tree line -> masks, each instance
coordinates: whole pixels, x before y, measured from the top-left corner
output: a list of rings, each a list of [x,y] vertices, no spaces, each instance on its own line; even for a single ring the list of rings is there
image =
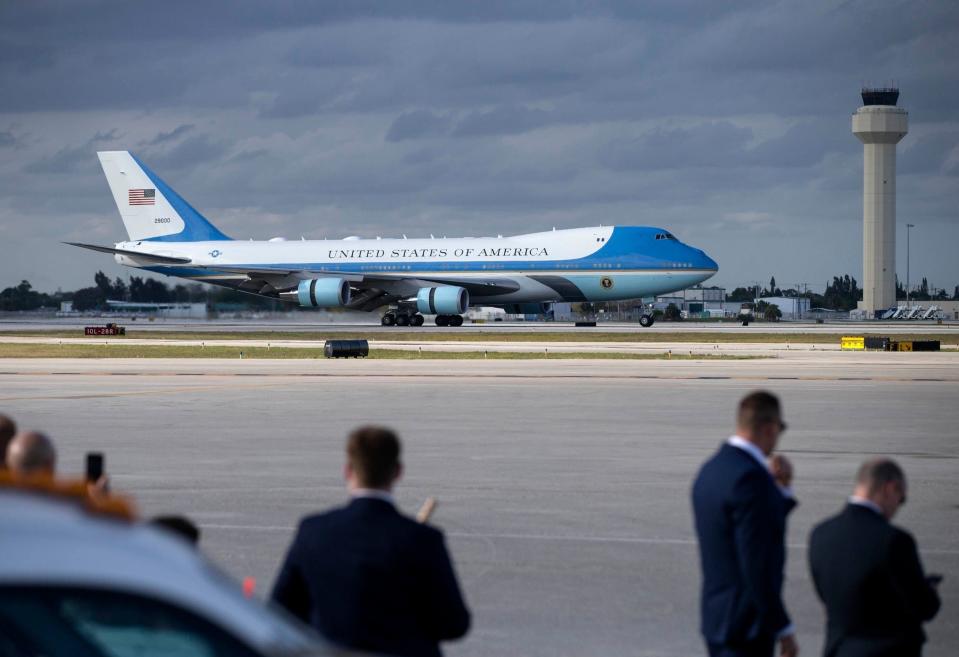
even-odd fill
[[[211,307],[218,305],[234,305],[254,309],[265,309],[277,307],[280,302],[221,287],[208,286],[197,283],[168,285],[162,281],[133,275],[126,281],[119,277],[112,280],[99,270],[94,277],[94,285],[71,291],[58,291],[54,293],[39,292],[26,280],[0,291],[0,311],[14,311],[37,310],[43,308],[58,308],[62,302],[71,301],[74,309],[80,311],[109,309],[107,301],[117,301],[151,303],[204,303]]]
[[[827,283],[823,294],[797,290],[793,288],[779,288],[776,284],[775,277],[772,277],[768,286],[738,287],[725,296],[727,301],[736,302],[752,302],[755,298],[776,296],[783,297],[801,297],[810,299],[810,307],[846,311],[855,309],[863,297],[863,292],[855,278],[847,274],[842,276],[835,276]],[[959,285],[956,286],[951,297],[945,289],[932,289],[924,276],[921,283],[910,292],[909,297],[911,301],[959,300]],[[896,277],[897,300],[905,301],[906,297],[906,289]]]

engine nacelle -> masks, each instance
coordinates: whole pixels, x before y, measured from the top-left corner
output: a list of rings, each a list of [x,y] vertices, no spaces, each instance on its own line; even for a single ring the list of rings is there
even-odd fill
[[[320,278],[300,281],[297,288],[297,300],[302,307],[341,307],[349,304],[351,297],[351,292],[349,284],[344,278]]]
[[[500,306],[507,314],[540,315],[548,314],[552,309],[552,303],[521,303],[517,304],[507,304]]]
[[[466,289],[456,286],[440,286],[442,287],[421,288],[417,295],[417,309],[421,314],[457,315],[465,313],[469,306],[469,294]]]

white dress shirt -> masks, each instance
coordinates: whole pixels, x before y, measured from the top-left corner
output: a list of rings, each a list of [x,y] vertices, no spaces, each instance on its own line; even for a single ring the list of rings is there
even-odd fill
[[[853,495],[848,500],[849,504],[865,507],[884,517],[885,517],[881,508],[871,500]]]
[[[758,446],[751,442],[737,435],[733,435],[727,440],[727,444],[740,449],[746,452],[751,456],[765,469],[769,472],[769,465],[766,456]],[[776,484],[783,495],[791,499],[795,497],[791,487],[781,485],[777,481]]]
[[[350,490],[350,494],[353,499],[369,498],[378,499],[389,503],[394,506],[396,505],[393,495],[388,491],[381,489],[358,488]]]

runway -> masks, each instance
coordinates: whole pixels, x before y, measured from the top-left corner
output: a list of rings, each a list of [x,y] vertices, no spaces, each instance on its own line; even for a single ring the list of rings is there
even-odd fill
[[[647,329],[630,322],[599,322],[596,327],[577,327],[571,322],[545,322],[533,321],[467,323],[460,327],[438,327],[428,324],[418,328],[380,326],[378,315],[354,313],[343,319],[327,313],[322,320],[310,313],[304,318],[274,318],[195,320],[159,318],[155,320],[140,319],[133,321],[128,317],[25,318],[21,316],[0,317],[0,333],[15,331],[34,331],[77,330],[80,335],[84,326],[114,322],[136,331],[167,332],[261,332],[265,331],[292,332],[353,333],[360,331],[378,337],[400,332],[415,331],[437,334],[504,332],[521,333],[540,332],[549,333],[574,331],[580,333],[662,333],[666,334],[698,332],[740,334],[792,333],[831,334],[842,333],[855,335],[863,333],[896,335],[905,334],[959,333],[959,322],[945,320],[942,325],[932,321],[871,322],[833,321],[821,324],[809,321],[753,322],[747,327],[735,322],[704,322],[698,321],[666,322],[660,321]]]
[[[952,655],[959,639],[955,610],[959,600],[959,438],[959,370],[956,354],[802,353],[751,361],[471,361],[33,360],[0,360],[0,410],[14,415],[24,426],[46,429],[60,446],[62,471],[80,472],[86,450],[104,450],[115,488],[135,494],[144,514],[185,512],[201,524],[203,549],[233,576],[255,576],[259,594],[266,595],[299,516],[345,500],[341,478],[343,437],[358,422],[381,422],[397,427],[405,441],[406,476],[397,493],[400,506],[412,513],[430,494],[441,500],[434,521],[445,530],[474,616],[474,629],[465,641],[448,646],[448,655],[654,655],[682,657],[704,653],[697,634],[698,563],[688,500],[689,485],[698,467],[731,431],[733,406],[744,391],[767,386],[782,395],[789,426],[782,445],[797,467],[796,491],[802,503],[790,519],[787,597],[804,655],[820,653],[823,618],[805,567],[805,542],[810,526],[842,506],[858,463],[869,454],[896,456],[910,477],[909,502],[897,520],[916,535],[927,570],[944,573],[942,613],[929,627],[928,657]]]

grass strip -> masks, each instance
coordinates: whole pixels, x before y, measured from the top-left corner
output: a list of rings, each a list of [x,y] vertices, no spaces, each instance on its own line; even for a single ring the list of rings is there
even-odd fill
[[[215,346],[211,347],[165,345],[155,346],[105,344],[95,345],[0,344],[0,358],[176,358],[259,359],[324,359],[323,350],[315,348],[283,348]],[[532,359],[569,360],[577,359],[630,360],[743,360],[762,358],[757,356],[700,354],[668,354],[593,352],[550,352],[542,351],[530,352],[468,351],[456,352],[378,349],[373,348],[368,358],[390,360],[509,360]]]
[[[329,332],[321,329],[314,331],[169,331],[142,329],[127,326],[127,336],[116,336],[109,339],[222,340],[303,340],[320,342],[331,339],[367,339],[371,341],[462,342],[493,341],[516,342],[608,342],[641,343],[660,342],[687,343],[745,343],[766,344],[770,343],[817,344],[838,343],[843,335],[883,336],[902,341],[911,340],[938,340],[945,345],[959,345],[959,331],[924,334],[884,334],[880,331],[862,333],[854,329],[848,331],[831,333],[808,333],[697,332],[660,332],[587,331],[548,331],[514,332],[492,330],[444,331],[419,330]],[[0,336],[59,338],[68,337],[73,338],[84,337],[81,330],[56,331],[0,331]]]

